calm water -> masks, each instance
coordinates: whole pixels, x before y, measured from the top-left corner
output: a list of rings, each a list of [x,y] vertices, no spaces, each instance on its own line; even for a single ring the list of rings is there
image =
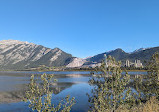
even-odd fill
[[[55,74],[55,77],[58,81],[55,85],[54,89],[53,100],[55,104],[60,100],[66,96],[69,95],[72,97],[75,97],[76,103],[73,107],[72,110],[72,112],[87,112],[89,108],[88,98],[86,94],[88,93],[90,94],[92,88],[88,83],[88,82],[91,77],[89,74],[91,73],[89,72],[80,72],[76,71],[62,72],[19,72],[12,72],[8,71],[10,72],[0,72],[0,112],[28,112],[31,110],[28,108],[28,104],[27,104],[23,102],[19,102],[21,101],[21,97],[23,97],[25,91],[27,86],[26,86],[29,82],[29,81],[31,74],[44,74],[42,73],[51,74]],[[140,74],[146,74],[146,72],[129,72],[129,74],[133,75]]]

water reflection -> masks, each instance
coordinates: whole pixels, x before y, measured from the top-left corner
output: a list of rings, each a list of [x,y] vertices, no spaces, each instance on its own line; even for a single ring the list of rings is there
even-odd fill
[[[71,111],[72,112],[87,112],[89,108],[88,98],[86,94],[86,93],[90,93],[90,92],[92,88],[89,84],[85,83],[80,83],[82,84],[76,84],[67,89],[66,88],[63,92],[62,90],[59,94],[53,94],[53,100],[54,104],[56,104],[62,99],[69,94],[72,97],[74,97],[75,95],[76,105],[74,105]],[[0,106],[0,110],[3,112],[28,112],[31,110],[27,107],[29,106],[23,102],[19,102],[19,103],[1,104]]]
[[[30,81],[30,77],[33,72],[12,72],[8,71],[10,72],[0,72],[0,103],[7,103],[18,102],[22,100],[24,94],[27,89],[27,83],[28,85]],[[52,88],[54,92],[54,94],[58,94],[59,93],[67,88],[70,88],[72,85],[82,83],[87,83],[89,79],[89,74],[87,74],[88,72],[84,72],[86,73],[85,75],[82,71],[81,74],[77,74],[80,72],[70,72],[75,74],[68,74],[68,72],[63,72],[62,74],[58,74],[62,72],[45,72],[50,74],[58,73],[53,77],[59,81],[53,84],[55,85]],[[44,72],[36,72],[36,74],[39,74],[44,73]]]
[[[20,102],[24,94],[27,89],[27,85],[29,82],[31,74],[41,74],[45,73],[50,74],[55,74],[54,78],[55,78],[59,81],[56,83],[54,83],[54,85],[52,88],[54,92],[53,97],[53,102],[56,104],[62,99],[66,96],[69,95],[72,97],[75,97],[76,103],[73,107],[72,112],[87,112],[89,108],[88,98],[86,94],[87,93],[91,94],[90,93],[92,88],[88,83],[88,82],[91,77],[90,72],[45,72],[28,72],[22,71],[24,72],[0,72],[0,111],[3,112],[28,112],[31,110],[28,108],[28,104],[24,103],[25,102]],[[131,72],[132,75],[139,74],[144,74],[146,73]]]

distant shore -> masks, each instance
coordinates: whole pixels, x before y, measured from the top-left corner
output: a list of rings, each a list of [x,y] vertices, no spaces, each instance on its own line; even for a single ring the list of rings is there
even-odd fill
[[[51,72],[62,71],[97,71],[95,70],[83,70],[77,69],[79,70],[75,69],[70,69],[72,70],[0,70],[0,72],[7,71],[15,71],[13,72],[18,71],[16,72],[20,71],[18,72],[23,71],[29,71],[42,72],[49,72],[53,71]],[[131,72],[131,71],[138,72],[147,72],[147,70],[127,70],[125,71]],[[126,70],[122,70],[124,71]]]

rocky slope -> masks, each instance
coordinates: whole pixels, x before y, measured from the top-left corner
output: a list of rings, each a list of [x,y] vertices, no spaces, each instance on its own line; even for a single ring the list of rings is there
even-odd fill
[[[43,46],[34,44],[33,43],[23,42],[16,40],[2,40],[4,41],[0,41],[0,69],[23,69],[36,67],[40,65],[53,66],[63,66],[68,64],[71,57],[73,56],[70,54],[66,53],[58,48],[54,48],[54,49],[47,48]]]
[[[81,67],[85,64],[83,63],[86,63],[86,59],[78,58],[73,58],[72,61],[65,67]]]

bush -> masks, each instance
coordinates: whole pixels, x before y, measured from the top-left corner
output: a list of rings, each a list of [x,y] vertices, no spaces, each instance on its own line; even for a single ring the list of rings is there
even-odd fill
[[[131,108],[130,110],[125,107],[120,107],[115,111],[118,112],[159,112],[159,103],[157,99],[155,98],[157,97],[151,97],[150,100],[148,100],[144,105],[144,103],[135,107]]]
[[[130,88],[126,86],[128,85],[130,80],[130,76],[127,73],[127,71],[124,75],[120,74],[122,73],[121,66],[121,62],[116,62],[115,59],[109,56],[107,59],[108,59],[108,68],[107,65],[104,61],[101,66],[98,70],[102,71],[101,72],[101,74],[97,74],[98,77],[94,77],[89,81],[92,86],[93,84],[95,89],[92,90],[92,94],[94,95],[88,95],[89,97],[89,101],[91,104],[91,111],[96,112],[112,112],[116,111],[119,107],[126,107],[130,108],[134,105],[135,101],[135,98],[134,98]]]
[[[45,74],[41,75],[40,81],[39,79],[37,82],[37,79],[38,77],[35,78],[34,74],[33,76],[32,74],[29,86],[29,90],[27,91],[26,92],[24,99],[25,102],[29,102],[29,107],[32,108],[33,112],[35,110],[39,112],[70,112],[71,108],[75,103],[74,99],[76,98],[74,98],[70,99],[70,96],[67,96],[64,100],[60,101],[58,105],[56,106],[54,105],[52,101],[52,97],[53,91],[51,91],[50,87],[52,83],[56,81],[56,80],[53,79],[53,75],[48,75]]]

